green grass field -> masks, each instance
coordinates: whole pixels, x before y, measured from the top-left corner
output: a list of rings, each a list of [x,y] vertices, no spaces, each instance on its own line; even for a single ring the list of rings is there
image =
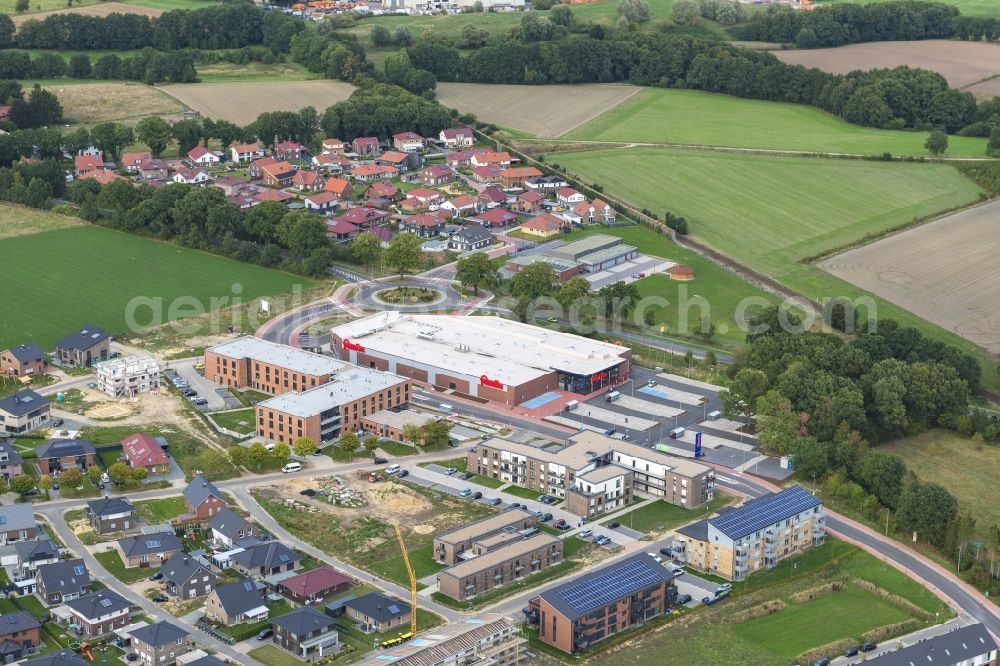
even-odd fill
[[[943,4],[950,5],[957,7],[963,15],[972,16],[1000,16],[1000,5],[993,0],[940,0]],[[817,5],[827,5],[841,2],[852,4],[872,4],[892,1],[890,0],[817,0]]]
[[[254,432],[255,417],[254,416],[254,407],[226,412],[211,414],[210,418],[219,426],[226,429],[243,434],[248,434]]]
[[[140,501],[135,503],[135,515],[150,525],[165,523],[184,513],[186,509],[184,498],[180,496]]]
[[[642,532],[651,532],[660,533],[693,522],[716,512],[721,508],[733,502],[733,496],[719,494],[709,502],[695,509],[691,510],[660,500],[655,500],[626,513],[620,513],[614,516],[613,520],[632,529]]]
[[[58,339],[86,324],[98,324],[113,334],[122,334],[132,330],[127,318],[130,306],[135,306],[134,317],[139,327],[172,321],[230,304],[229,300],[212,307],[212,298],[232,297],[235,284],[242,302],[262,296],[290,292],[297,284],[309,289],[315,281],[165,243],[95,227],[80,227],[0,240],[6,275],[24,275],[24,279],[0,281],[0,291],[8,312],[18,314],[0,319],[0,348],[30,340],[50,349]]]
[[[893,131],[861,127],[810,106],[761,101],[695,91],[653,88],[644,90],[593,120],[571,131],[564,139],[622,142],[672,143],[780,150],[863,154],[928,155],[924,146],[927,132]],[[982,138],[951,136],[946,155],[985,156],[986,141]]]

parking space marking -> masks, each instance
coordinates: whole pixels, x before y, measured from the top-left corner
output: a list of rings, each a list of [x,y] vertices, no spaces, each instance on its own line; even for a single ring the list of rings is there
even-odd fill
[[[685,414],[685,410],[680,409],[631,396],[623,395],[611,404],[616,404],[624,408],[666,418],[673,418]]]

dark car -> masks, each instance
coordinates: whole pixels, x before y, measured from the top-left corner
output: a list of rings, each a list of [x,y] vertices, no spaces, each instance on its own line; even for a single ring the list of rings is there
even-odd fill
[[[621,523],[616,521],[612,521],[614,522],[611,522],[607,525],[608,529],[615,529],[619,527],[620,527]]]
[[[57,491],[60,490],[60,485],[58,482],[54,482],[52,488],[52,489]]]
[[[553,516],[551,513],[545,513],[539,519],[543,522],[547,522],[551,520],[552,520]]]
[[[196,398],[191,401],[193,405],[198,406],[204,406],[208,404],[208,400],[204,398]]]
[[[65,421],[61,418],[57,418],[52,421],[52,426],[55,427],[61,427]]]
[[[149,576],[148,580],[153,581],[157,581],[163,578],[163,573],[161,572],[157,572]]]
[[[38,619],[39,623],[44,624],[45,624],[51,621],[51,616],[49,615],[44,615]]]
[[[490,499],[489,504],[493,506],[498,506],[503,503],[501,498],[495,498],[491,500]]]
[[[477,500],[482,498],[482,492],[478,491],[476,491],[471,495],[471,499],[473,500]]]
[[[37,488],[32,488],[32,489],[24,493],[23,495],[27,497],[32,497],[38,495],[38,491],[39,492]]]
[[[403,478],[409,475],[409,474],[408,470],[403,469],[398,473],[397,478]]]
[[[471,472],[465,471],[460,477],[464,480],[468,480],[472,478],[473,478],[474,474]]]
[[[663,548],[659,549],[660,554],[661,554],[669,558],[673,558],[673,554],[672,551],[668,548]]]
[[[373,461],[375,465],[381,465],[388,464],[388,459],[381,457],[375,457]]]
[[[156,602],[157,603],[163,603],[168,601],[168,597],[166,595],[162,594],[156,594],[156,595],[152,597],[152,601]]]
[[[269,638],[273,635],[273,630],[270,628],[265,628],[260,631],[256,636],[257,640],[261,641],[265,640]]]
[[[830,660],[825,657],[820,658],[813,662],[813,666],[829,666]]]
[[[844,650],[843,655],[845,657],[855,657],[858,653],[858,649],[854,647],[851,647]]]
[[[875,650],[877,646],[877,644],[873,642],[864,642],[858,648],[860,652],[864,652],[866,653]]]
[[[682,605],[691,602],[692,598],[691,594],[682,594],[677,597],[676,602],[677,604]]]
[[[718,597],[712,596],[707,596],[702,599],[702,603],[706,605],[712,605],[718,602]]]

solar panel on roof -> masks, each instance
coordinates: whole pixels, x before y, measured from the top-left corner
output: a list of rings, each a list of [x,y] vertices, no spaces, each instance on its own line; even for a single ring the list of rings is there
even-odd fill
[[[104,607],[109,607],[112,605],[112,601],[109,599],[105,598],[100,600],[100,605]]]
[[[645,562],[636,560],[614,568],[607,573],[571,586],[558,592],[559,596],[580,613],[585,613],[613,602],[623,597],[660,582],[663,578]]]
[[[244,581],[243,584],[245,591],[252,591],[254,586],[252,582],[250,581]]]
[[[83,575],[85,572],[85,567],[81,565],[77,565],[76,567],[75,565],[73,570],[75,575]]]
[[[2,515],[0,515],[0,524],[6,524],[7,522],[7,517]]]
[[[8,623],[11,624],[17,624],[19,620],[18,616],[13,614],[8,616]]]
[[[400,612],[400,610],[398,606],[394,604],[388,605],[388,609],[391,613],[395,614]]]
[[[148,548],[157,548],[161,546],[161,542],[157,540],[150,540],[146,542],[146,544]]]
[[[289,557],[286,553],[281,553],[279,556],[279,561],[283,562],[288,562],[290,558]]]
[[[712,525],[732,538],[736,539],[761,530],[789,517],[802,512],[819,504],[817,499],[800,487],[795,486],[787,490],[767,496],[722,514],[717,518],[711,520]]]

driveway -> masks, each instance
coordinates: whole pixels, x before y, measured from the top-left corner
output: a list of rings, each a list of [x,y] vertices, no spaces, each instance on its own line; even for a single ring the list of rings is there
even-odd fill
[[[194,362],[178,363],[166,372],[169,378],[178,375],[186,380],[190,388],[197,392],[198,396],[206,399],[208,404],[198,408],[202,411],[220,411],[228,408],[226,401],[218,392],[222,387],[214,382],[208,380],[194,368]]]

